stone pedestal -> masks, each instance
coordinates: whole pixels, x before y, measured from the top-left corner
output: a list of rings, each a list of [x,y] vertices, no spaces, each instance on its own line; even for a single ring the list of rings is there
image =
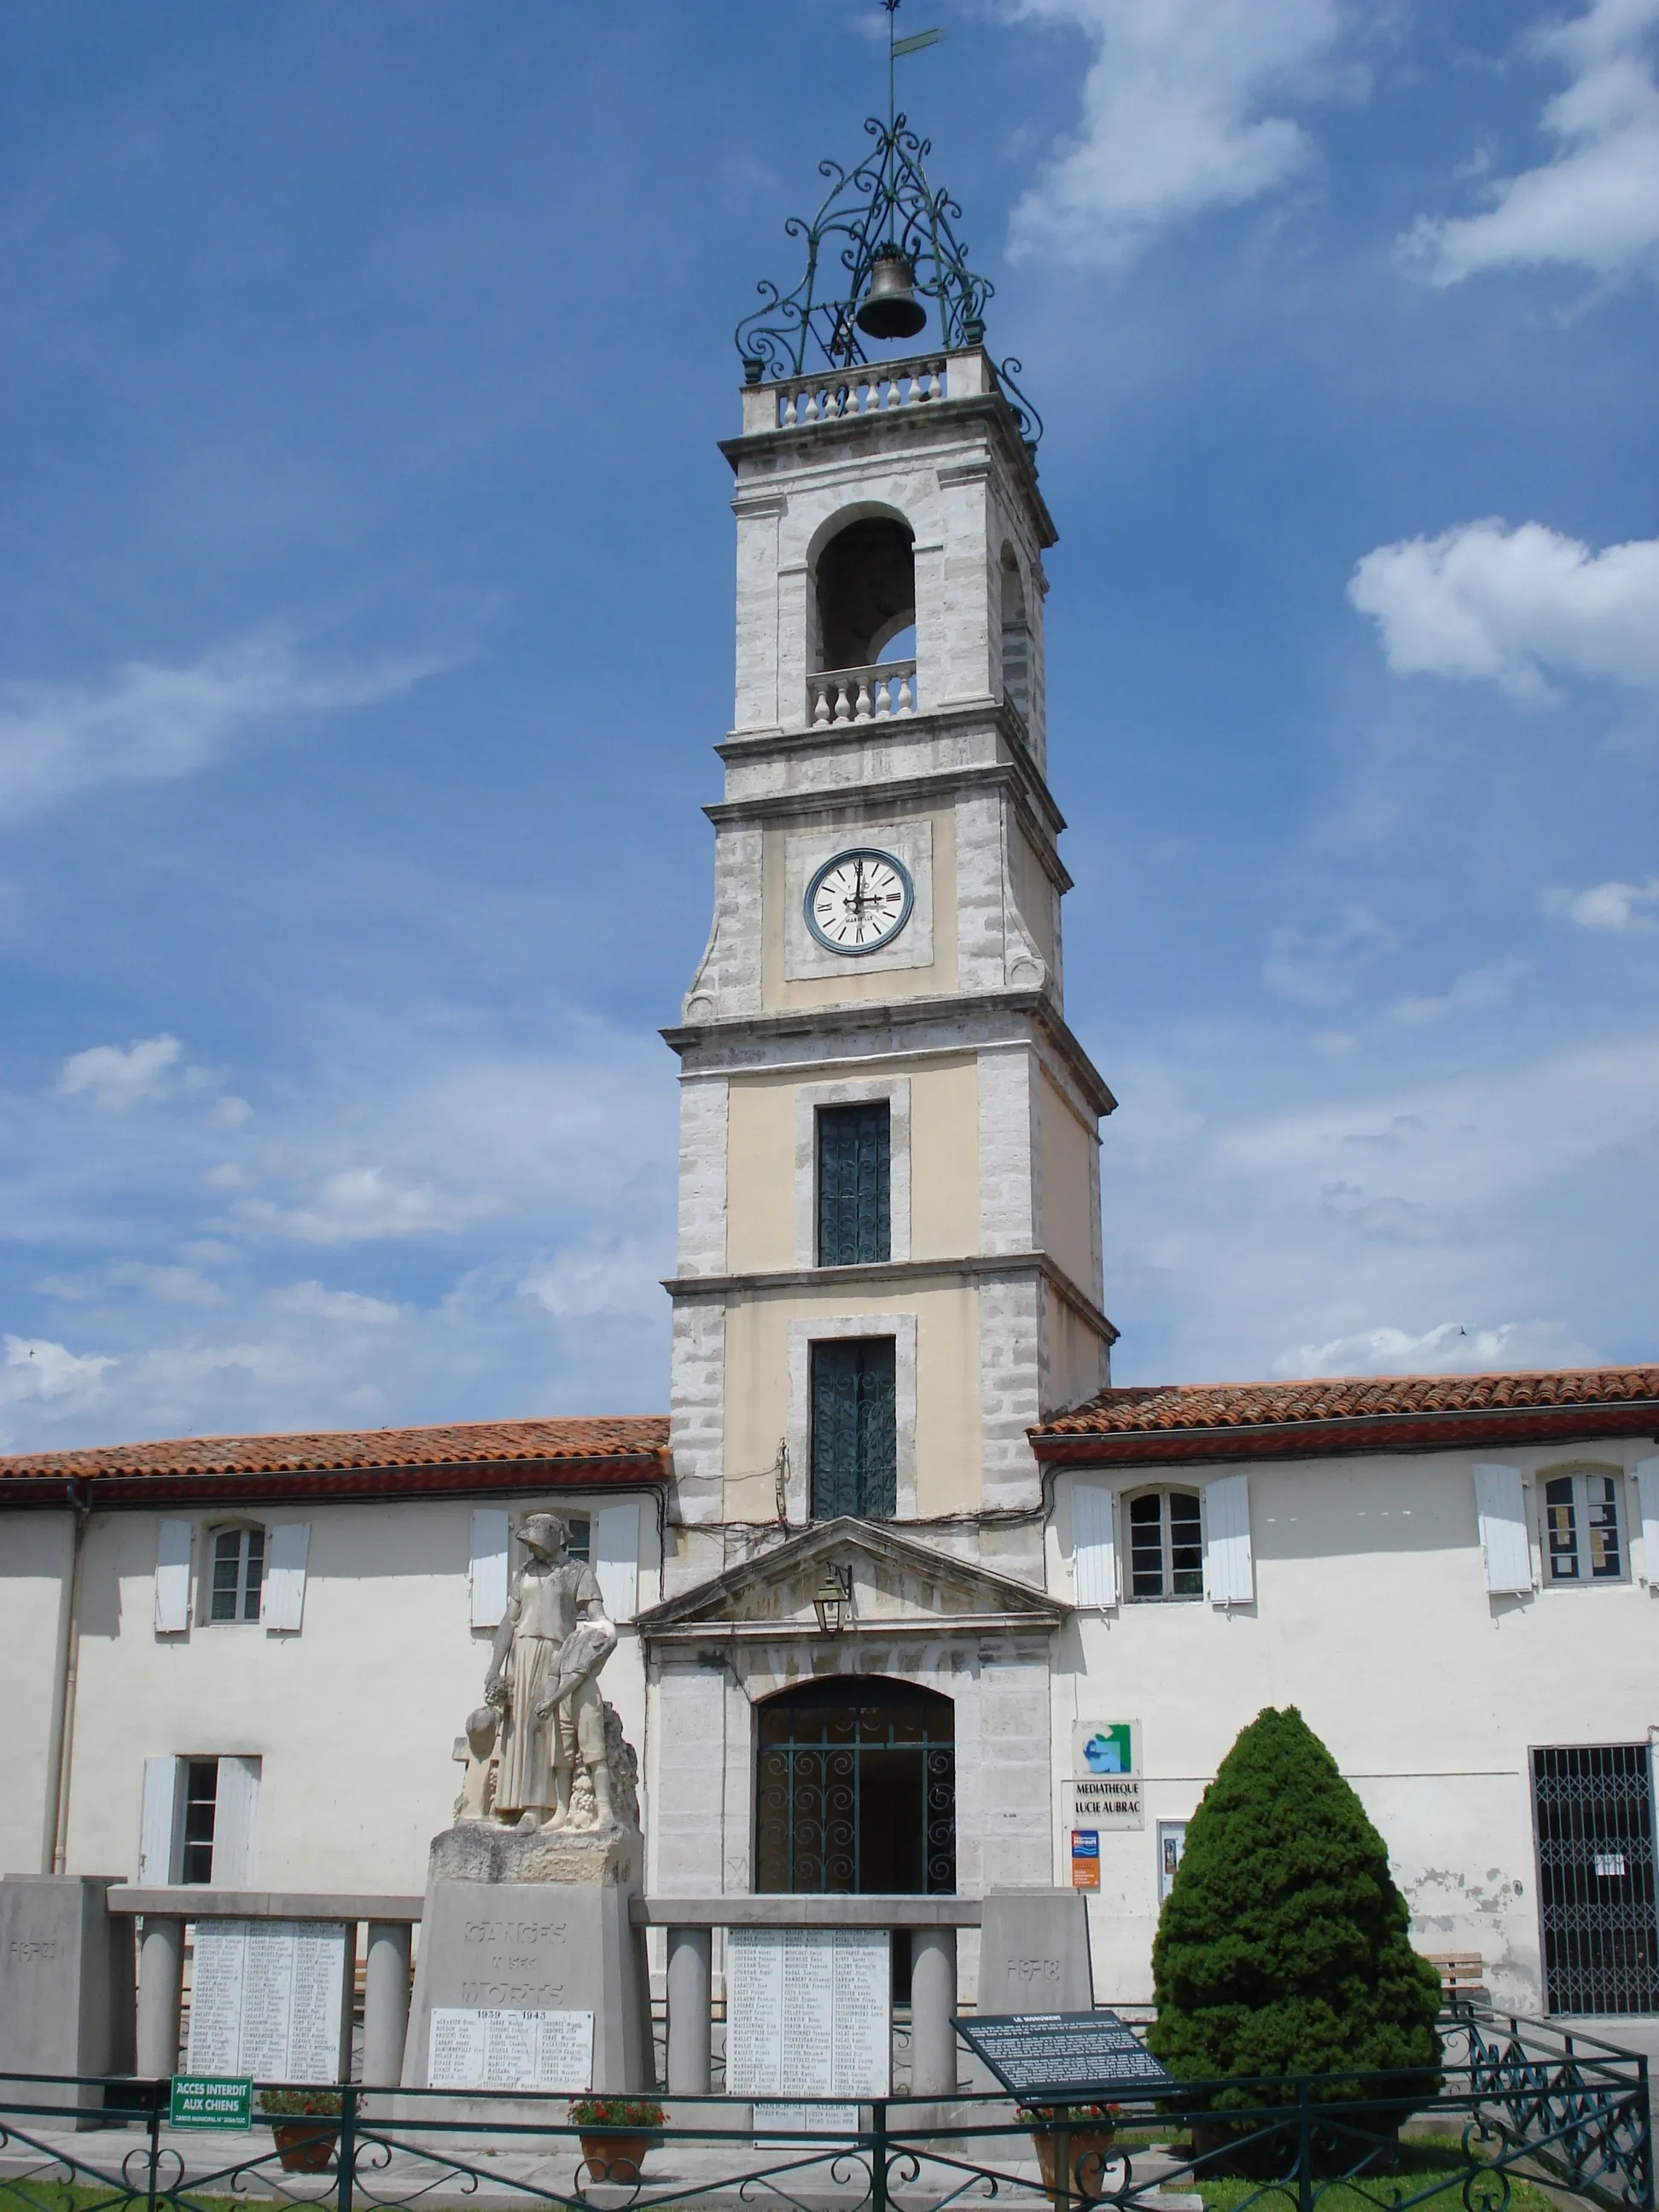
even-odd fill
[[[976,2010],[988,2015],[1091,2011],[1094,2002],[1086,1902],[1083,1893],[1067,1888],[992,1888],[983,1901]]]
[[[132,1921],[108,1914],[106,1893],[122,1878],[7,1875],[0,1882],[0,2076],[9,2072],[96,2075],[131,2073],[134,2065],[135,1967]],[[105,2096],[100,2086],[64,2090],[62,2100],[101,2114]]]
[[[638,1831],[542,1831],[526,1837],[487,1822],[468,1822],[434,1838],[402,2079],[405,2090],[427,2087],[431,2015],[434,2008],[590,2011],[594,2014],[592,2085],[595,2094],[642,2094],[655,2087],[644,1932],[630,1923],[629,1904],[641,1887],[643,1846]]]

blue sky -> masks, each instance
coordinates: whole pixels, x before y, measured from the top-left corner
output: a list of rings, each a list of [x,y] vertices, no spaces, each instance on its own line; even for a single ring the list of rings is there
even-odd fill
[[[854,160],[882,88],[879,10],[847,0],[616,4],[13,0],[0,18],[0,230],[6,346],[0,561],[0,1449],[190,1432],[663,1407],[672,1218],[674,1062],[661,1042],[703,942],[731,655],[729,473],[714,442],[738,426],[732,327],[763,274],[793,281],[784,217],[813,204],[819,155]],[[1104,1129],[1107,1287],[1121,1382],[1653,1358],[1659,1107],[1659,538],[1653,391],[1659,248],[1659,0],[1532,5],[1309,0],[910,0],[902,26],[946,25],[945,43],[900,66],[994,300],[988,343],[1024,360],[1060,542],[1048,561],[1051,776],[1068,819],[1067,1012],[1122,1103]]]

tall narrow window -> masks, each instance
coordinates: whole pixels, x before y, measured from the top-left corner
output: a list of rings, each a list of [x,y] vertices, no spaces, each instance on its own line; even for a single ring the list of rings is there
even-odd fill
[[[1201,1516],[1198,1493],[1172,1490],[1144,1493],[1129,1500],[1130,1584],[1132,1597],[1141,1599],[1202,1597],[1204,1585]]]
[[[811,1455],[813,1517],[823,1521],[845,1516],[879,1519],[892,1518],[896,1511],[896,1349],[893,1338],[851,1338],[819,1341],[811,1346]]]
[[[217,1759],[193,1759],[187,1761],[180,1880],[185,1884],[207,1885],[212,1881],[219,1764]]]
[[[210,1619],[214,1622],[257,1622],[260,1618],[260,1598],[265,1564],[265,1530],[261,1527],[221,1528],[214,1536]]]
[[[817,1109],[817,1255],[819,1266],[842,1266],[886,1261],[890,1257],[890,1106],[886,1100]]]
[[[1622,1579],[1624,1566],[1619,1512],[1619,1477],[1587,1471],[1550,1478],[1545,1484],[1546,1547],[1551,1583]]]

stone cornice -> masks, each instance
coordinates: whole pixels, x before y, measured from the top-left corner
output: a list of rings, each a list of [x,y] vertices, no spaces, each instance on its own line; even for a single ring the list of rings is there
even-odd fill
[[[868,743],[872,736],[893,738],[935,728],[949,731],[981,727],[991,722],[1009,750],[1009,763],[994,765],[1012,769],[1027,792],[1034,811],[1044,819],[1054,838],[1064,832],[1066,823],[1031,753],[1024,719],[1008,703],[988,699],[945,704],[900,717],[886,716],[878,720],[732,732],[713,749],[728,764],[786,757],[797,758],[814,750],[828,753]]]
[[[908,799],[936,800],[960,791],[1005,789],[1009,792],[1017,814],[1037,833],[1030,840],[1047,873],[1063,895],[1074,886],[1051,841],[1054,823],[1039,820],[1029,802],[1030,786],[1010,764],[1002,763],[942,769],[901,778],[866,780],[824,790],[805,790],[748,799],[713,802],[702,810],[712,823],[790,820],[858,805]]]
[[[896,1031],[939,1023],[957,1030],[946,1050],[974,1051],[985,1045],[1018,1042],[1010,1018],[1034,1022],[1053,1046],[1090,1106],[1102,1117],[1114,1111],[1118,1103],[1046,991],[1008,990],[788,1008],[662,1029],[659,1033],[677,1055],[699,1057],[703,1048],[739,1050],[744,1045],[804,1036],[827,1041],[883,1029]],[[706,1063],[701,1072],[720,1073],[730,1061]],[[858,1056],[878,1058],[878,1050],[866,1050]],[[988,1035],[994,1021],[1000,1034]],[[825,1060],[841,1056],[826,1052]]]
[[[1038,1274],[1047,1280],[1058,1296],[1109,1342],[1116,1342],[1120,1333],[1094,1301],[1044,1251],[1030,1250],[1010,1254],[982,1254],[952,1258],[878,1262],[830,1267],[811,1267],[665,1278],[662,1286],[677,1300],[726,1297],[744,1292],[805,1291],[833,1292],[837,1289],[872,1292],[885,1287],[916,1285],[945,1276],[978,1279]]]
[[[1036,471],[1008,402],[1000,392],[934,399],[920,405],[847,416],[814,423],[757,430],[717,441],[746,495],[752,484],[744,465],[758,460],[770,462],[773,472],[766,481],[769,489],[798,455],[805,465],[839,447],[855,449],[882,442],[911,447],[949,442],[975,424],[983,423],[995,437],[1004,464],[1029,501],[1041,550],[1057,543],[1058,532],[1039,487]],[[826,372],[825,382],[834,382],[834,373]]]

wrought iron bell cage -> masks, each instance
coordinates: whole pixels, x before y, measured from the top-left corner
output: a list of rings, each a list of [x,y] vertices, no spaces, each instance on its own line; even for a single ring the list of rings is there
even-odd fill
[[[818,368],[849,372],[871,365],[862,341],[871,334],[914,338],[924,325],[927,304],[937,316],[940,344],[946,352],[979,348],[985,342],[986,311],[995,288],[969,266],[967,245],[956,235],[963,211],[949,193],[931,185],[923,165],[933,149],[901,114],[866,118],[864,128],[875,143],[863,161],[850,170],[827,158],[817,165],[830,188],[812,217],[788,216],[785,234],[804,242],[806,264],[797,283],[786,293],[769,278],[757,285],[761,304],[738,325],[733,337],[749,385],[801,376]],[[1042,420],[1018,387],[1021,363],[1012,358],[994,365],[1028,448],[1034,452],[1042,434]],[[911,301],[923,319],[896,309]]]

